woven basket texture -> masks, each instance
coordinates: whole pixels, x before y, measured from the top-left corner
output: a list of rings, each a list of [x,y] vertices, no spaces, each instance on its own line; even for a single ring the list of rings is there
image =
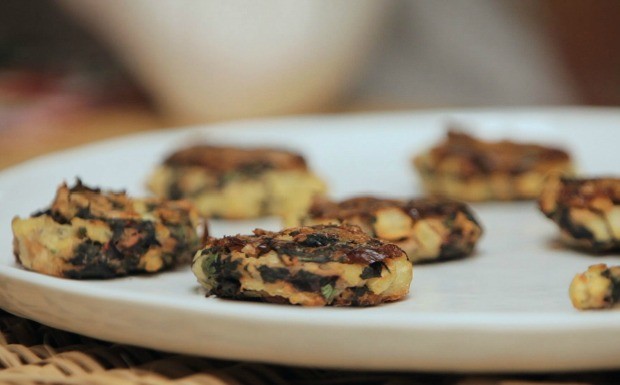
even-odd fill
[[[428,373],[363,372],[313,369],[243,362],[236,362],[167,353],[153,350],[101,341],[53,328],[0,311],[0,384],[29,384],[58,385],[65,384],[104,385],[112,384],[125,385],[318,385],[513,385],[589,384],[604,385],[620,384],[620,372],[558,374],[521,376],[469,376],[452,374]]]

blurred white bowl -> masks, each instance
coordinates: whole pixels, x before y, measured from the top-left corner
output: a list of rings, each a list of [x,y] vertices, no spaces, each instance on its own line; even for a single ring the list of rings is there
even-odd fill
[[[62,4],[89,28],[99,35],[118,55],[164,110],[183,120],[200,121],[274,114],[288,114],[318,110],[330,105],[357,76],[374,41],[384,13],[385,2],[373,0],[276,0],[262,1],[240,0],[184,0],[174,1],[130,0],[63,0]]]

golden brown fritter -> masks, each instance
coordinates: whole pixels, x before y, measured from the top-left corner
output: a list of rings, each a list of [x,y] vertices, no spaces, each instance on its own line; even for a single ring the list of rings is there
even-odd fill
[[[604,264],[591,265],[586,272],[576,275],[570,285],[569,294],[572,303],[575,308],[583,310],[590,309],[600,309],[609,308],[620,301],[620,266],[609,267]]]
[[[197,230],[200,224],[198,214],[192,204],[186,201],[162,201],[158,199],[132,199],[123,192],[104,191],[87,187],[78,180],[77,184],[70,188],[65,184],[60,186],[50,207],[25,219],[15,217],[12,222],[14,237],[14,253],[18,262],[27,269],[50,275],[69,278],[110,278],[139,273],[152,273],[190,262],[193,255],[200,246],[200,240]]]
[[[564,177],[555,175],[548,179],[539,198],[539,207],[543,213],[560,227],[562,237],[568,244],[592,251],[597,252],[620,248],[620,179],[608,178],[594,178],[588,179]]]
[[[467,201],[534,199],[539,195],[545,176],[551,172],[572,173],[573,167],[569,154],[563,150],[534,144],[507,141],[491,142],[483,141],[463,133],[453,131],[449,131],[447,137],[443,142],[426,152],[414,158],[414,165],[421,177],[425,189],[429,194]]]
[[[223,298],[246,299],[311,306],[370,306],[403,298],[408,292],[412,277],[412,266],[404,252],[396,246],[370,237],[356,226],[317,225],[315,226],[290,228],[277,232],[255,230],[253,235],[239,235],[209,240],[203,249],[196,254],[193,265],[193,270],[199,281],[209,293]]]
[[[148,186],[156,195],[170,199],[186,198],[194,202],[201,214],[208,217],[217,217],[233,219],[250,218],[272,215],[280,216],[286,219],[296,218],[305,213],[313,198],[324,193],[325,185],[320,179],[310,172],[302,156],[288,151],[266,148],[242,148],[199,145],[180,150],[168,157],[149,179]]]
[[[338,202],[316,201],[302,221],[302,225],[321,224],[349,224],[358,225],[369,235],[397,245],[405,251],[411,261],[415,263],[447,260],[470,255],[483,230],[469,208],[463,203],[445,199],[420,199],[406,200],[384,199],[372,197],[357,197]]]

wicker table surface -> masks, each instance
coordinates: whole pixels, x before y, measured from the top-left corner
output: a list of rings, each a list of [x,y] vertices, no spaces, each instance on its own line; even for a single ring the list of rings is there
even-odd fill
[[[222,384],[324,384],[328,385],[351,384],[445,384],[474,385],[565,384],[620,384],[620,372],[610,372],[532,375],[475,376],[440,373],[400,373],[354,372],[287,367],[254,363],[242,363],[179,355],[100,341],[55,329],[0,311],[0,384]],[[0,169],[38,155],[118,135],[170,126],[170,124],[144,108],[115,108],[82,112],[61,119],[27,120],[18,124],[6,125],[0,118]]]
[[[494,376],[429,373],[361,372],[299,368],[253,363],[244,363],[172,354],[153,350],[101,341],[59,330],[0,311],[0,384],[122,384],[165,385],[169,384],[198,385],[234,384],[245,385],[286,385],[290,384],[309,385],[382,384],[389,385],[406,384],[423,385],[427,384],[460,385],[612,384],[620,383],[620,372],[596,373],[583,373],[521,376],[517,375]]]

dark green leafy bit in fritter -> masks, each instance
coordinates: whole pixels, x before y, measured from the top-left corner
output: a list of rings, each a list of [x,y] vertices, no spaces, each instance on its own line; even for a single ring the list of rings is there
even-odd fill
[[[316,225],[312,226],[289,228],[276,233],[258,229],[251,235],[240,235],[208,240],[204,248],[195,255],[192,268],[199,281],[209,293],[224,298],[261,300],[271,302],[296,304],[306,306],[368,306],[400,299],[408,293],[412,277],[412,266],[406,255],[399,247],[370,237],[357,226]]]
[[[398,245],[408,254],[410,260],[415,263],[447,260],[462,257],[471,253],[482,233],[482,229],[467,205],[451,200],[435,198],[431,199],[400,200],[369,197],[357,197],[338,202],[316,200],[302,221],[303,225],[322,224],[351,224],[360,226],[367,234]]]
[[[156,199],[131,199],[123,192],[113,192],[87,187],[79,181],[71,189],[65,184],[60,186],[50,207],[25,219],[15,217],[12,222],[14,237],[14,252],[18,262],[28,269],[55,276],[80,279],[87,278],[109,278],[139,273],[152,273],[181,264],[187,264],[200,245],[198,230],[200,222],[197,212],[188,201],[163,201]]]

